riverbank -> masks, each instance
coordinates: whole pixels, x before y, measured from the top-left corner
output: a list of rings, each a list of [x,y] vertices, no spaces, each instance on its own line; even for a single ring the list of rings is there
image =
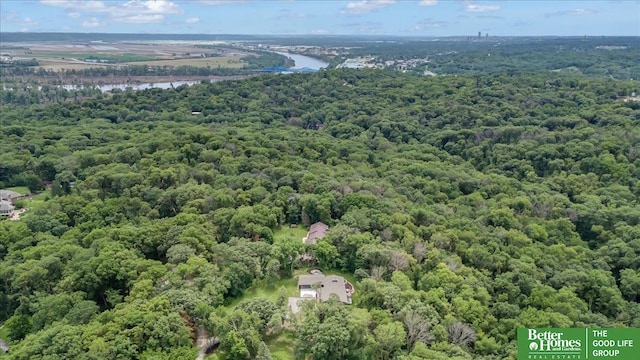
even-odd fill
[[[275,53],[285,56],[291,59],[295,62],[294,69],[301,69],[306,68],[316,70],[318,70],[329,67],[327,66],[330,64],[320,59],[300,54],[284,52],[276,52]]]
[[[38,76],[25,76],[3,77],[2,81],[3,85],[8,84],[28,84],[60,86],[85,86],[128,85],[132,86],[136,85],[162,83],[197,82],[208,80],[213,81],[238,80],[258,75],[256,74],[245,74],[243,75],[215,76],[112,76],[90,77],[77,76],[72,77]]]
[[[63,74],[41,76],[32,74],[28,75],[8,76],[3,77],[0,84],[0,88],[21,88],[25,86],[30,88],[48,86],[60,87],[69,90],[77,90],[94,87],[104,92],[117,89],[124,90],[128,88],[135,90],[141,90],[153,88],[167,89],[184,85],[192,85],[204,81],[234,81],[265,74],[257,69],[256,72],[237,75],[215,76],[216,75],[202,76],[121,76],[113,75],[97,76],[61,75]],[[282,52],[277,53],[288,57],[294,61],[295,65],[291,72],[298,70],[305,71],[315,71],[325,68],[330,64],[324,61],[304,55]]]

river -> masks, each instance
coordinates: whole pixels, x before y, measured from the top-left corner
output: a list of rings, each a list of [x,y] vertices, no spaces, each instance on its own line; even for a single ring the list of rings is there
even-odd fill
[[[283,52],[275,52],[281,55],[288,57],[295,61],[294,69],[299,69],[306,68],[314,70],[319,70],[323,68],[326,68],[329,64],[319,59],[318,59],[303,55]]]
[[[167,89],[184,85],[190,86],[199,83],[204,79],[199,80],[166,82],[142,83],[133,85],[131,84],[115,84],[95,85],[95,87],[103,92],[108,92],[117,89],[123,90],[130,88],[133,90],[141,90],[154,88]],[[275,52],[288,57],[295,61],[294,70],[306,68],[306,69],[319,70],[328,66],[329,64],[321,60],[304,55],[282,52]],[[83,88],[83,85],[61,85],[59,86],[67,90],[78,90]]]
[[[137,84],[133,85],[129,84],[117,84],[95,85],[95,88],[99,89],[103,92],[111,91],[115,89],[125,90],[130,87],[133,90],[142,90],[154,88],[167,89],[184,85],[190,86],[201,82],[203,80],[196,80],[194,81],[181,81],[167,82],[145,83]],[[61,87],[67,90],[78,90],[83,88],[83,85],[61,85]]]

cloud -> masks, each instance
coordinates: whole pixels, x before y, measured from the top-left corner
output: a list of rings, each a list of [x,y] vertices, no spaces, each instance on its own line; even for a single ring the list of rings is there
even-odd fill
[[[330,34],[330,31],[323,29],[316,29],[311,31],[311,34],[316,35],[325,35]]]
[[[417,22],[413,28],[410,30],[416,32],[446,27],[450,24],[446,21],[443,21],[430,18],[426,18]]]
[[[351,23],[345,23],[340,25],[343,27],[365,27],[363,26],[371,27],[380,26],[383,24],[379,22],[353,22]]]
[[[222,5],[236,3],[240,3],[250,1],[248,0],[198,0],[197,2],[201,4],[208,5]]]
[[[67,14],[69,17],[73,18],[77,18],[81,17],[81,14],[78,12],[71,12]]]
[[[418,5],[421,6],[434,6],[438,4],[438,0],[421,0]]]
[[[96,14],[107,14],[110,20],[117,22],[134,23],[149,23],[160,22],[164,20],[164,15],[177,15],[183,13],[182,9],[174,2],[166,0],[132,0],[124,2],[120,2],[110,1],[106,3],[102,1],[88,0],[40,0],[41,4],[63,8],[72,11],[68,16],[77,17],[83,13]]]
[[[354,33],[367,34],[376,34],[380,32],[383,24],[380,22],[374,22],[369,21],[365,22],[359,22],[345,23],[340,25],[340,27],[351,29],[349,31]]]
[[[359,1],[349,2],[346,7],[341,10],[341,13],[345,14],[356,15],[360,15],[369,13],[383,8],[396,2],[396,0],[363,0]]]
[[[186,23],[190,24],[194,24],[200,22],[200,19],[197,17],[192,17],[194,18],[190,18],[186,19]]]
[[[576,8],[578,9],[559,11],[551,13],[547,13],[546,12],[545,17],[563,16],[581,16],[595,14],[597,11],[590,9]]]
[[[82,23],[82,27],[85,28],[93,28],[98,27],[102,25],[100,21],[95,17],[92,17],[89,21],[85,21]]]
[[[465,4],[464,11],[469,12],[479,13],[488,12],[498,11],[502,8],[498,5],[479,5],[472,1],[466,1]]]
[[[25,17],[22,22],[24,24],[22,25],[30,26],[34,26],[39,24],[39,22],[29,17]]]
[[[481,19],[489,19],[502,20],[506,19],[504,17],[495,15],[477,15],[476,18]]]
[[[309,15],[304,13],[300,13],[292,12],[291,10],[287,9],[282,9],[280,14],[274,17],[274,18],[279,19],[301,19],[310,17],[314,17]]]
[[[115,6],[110,9],[111,16],[116,18],[121,17],[135,17],[143,15],[154,15],[157,19],[157,15],[182,14],[182,10],[174,2],[163,0],[157,0],[139,1],[133,0],[127,2],[120,6]]]
[[[64,8],[73,10],[79,12],[93,12],[108,11],[109,7],[105,5],[102,1],[94,1],[72,0],[40,0],[40,3],[46,5]]]
[[[164,16],[159,14],[137,14],[139,15],[127,16],[122,16],[112,19],[117,22],[128,23],[158,23],[164,21]]]

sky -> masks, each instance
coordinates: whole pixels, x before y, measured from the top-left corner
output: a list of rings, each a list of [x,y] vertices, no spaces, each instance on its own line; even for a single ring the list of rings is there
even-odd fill
[[[53,32],[219,34],[290,35],[392,35],[415,36],[477,36],[478,32],[498,36],[602,36],[640,36],[640,0],[614,1],[534,0],[496,0],[492,1],[456,0],[359,0],[349,1],[327,0],[198,0],[186,1],[150,0],[146,1],[96,0],[0,0],[0,32]]]

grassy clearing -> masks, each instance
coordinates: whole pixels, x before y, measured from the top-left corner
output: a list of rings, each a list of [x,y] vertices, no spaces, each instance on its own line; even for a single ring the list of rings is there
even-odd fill
[[[45,190],[36,196],[31,199],[23,199],[19,200],[23,208],[29,208],[29,211],[25,215],[31,212],[39,209],[45,206],[47,202],[52,196],[50,190]]]
[[[264,298],[276,303],[278,296],[278,290],[282,287],[286,288],[288,296],[295,296],[297,292],[297,278],[291,278],[289,279],[283,279],[267,284],[261,283],[255,285],[244,291],[242,296],[233,300],[227,305],[224,308],[229,312],[233,310],[240,302],[255,298]]]
[[[293,360],[294,358],[295,339],[292,332],[287,330],[276,336],[267,336],[264,340],[270,351],[273,360]],[[208,360],[225,360],[226,358],[224,352],[219,351],[215,351],[205,357]]]
[[[175,66],[173,67],[182,66],[207,67],[215,68],[219,67],[224,68],[242,68],[247,64],[241,60],[239,56],[226,56],[224,57],[194,58],[186,59],[163,60],[147,61],[137,61],[131,64],[139,65],[160,66]]]
[[[294,354],[295,340],[292,331],[285,331],[278,336],[272,337],[268,337],[265,341],[269,349],[274,360],[294,360]]]
[[[4,190],[9,190],[17,192],[24,195],[26,194],[30,194],[31,193],[29,189],[27,187],[21,186],[17,186],[19,187],[13,187],[7,188]]]
[[[305,227],[299,227],[293,228],[287,227],[283,227],[273,232],[275,241],[289,238],[293,238],[298,239],[302,242],[302,238],[305,237],[309,229]]]
[[[293,279],[283,279],[267,285],[263,284],[252,287],[246,290],[242,296],[234,300],[228,305],[224,307],[225,311],[229,314],[240,302],[255,298],[265,298],[275,302],[278,296],[278,291],[283,285],[288,291],[288,296],[296,296],[297,292],[297,281],[294,277]],[[295,340],[291,331],[285,331],[280,334],[273,336],[266,336],[265,341],[269,349],[274,360],[294,360],[294,344]],[[206,360],[226,360],[224,352],[218,350],[206,356]]]
[[[1,338],[7,341],[9,340],[8,333],[8,329],[4,327],[4,325],[0,326],[0,338]]]

